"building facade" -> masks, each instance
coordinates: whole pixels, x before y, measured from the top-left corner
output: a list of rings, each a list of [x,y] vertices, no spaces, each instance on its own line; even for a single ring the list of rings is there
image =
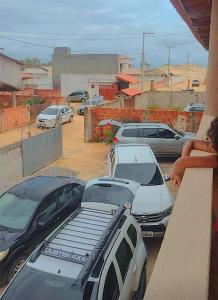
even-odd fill
[[[2,53],[0,53],[0,81],[6,84],[19,88],[21,87],[21,69],[22,63],[17,60],[14,59],[9,57]]]

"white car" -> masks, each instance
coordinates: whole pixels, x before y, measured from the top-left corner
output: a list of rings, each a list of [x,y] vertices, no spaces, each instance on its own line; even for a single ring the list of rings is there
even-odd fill
[[[69,106],[65,105],[53,105],[48,107],[44,110],[37,116],[36,121],[38,127],[44,127],[48,128],[55,127],[58,123],[60,119],[61,121],[61,123],[72,122],[73,118],[73,112],[71,108]]]
[[[138,182],[140,186],[136,193],[132,204],[132,208],[131,212],[139,223],[142,229],[144,237],[163,236],[166,229],[173,206],[174,200],[166,185],[165,181],[169,180],[171,178],[163,176],[158,163],[149,145],[135,144],[119,144],[113,147],[109,155],[109,176],[126,179]]]

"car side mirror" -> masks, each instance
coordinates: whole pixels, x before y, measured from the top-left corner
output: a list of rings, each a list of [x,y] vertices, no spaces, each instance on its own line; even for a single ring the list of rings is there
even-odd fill
[[[164,175],[164,181],[166,182],[171,180],[171,176],[169,175]]]
[[[180,138],[180,136],[176,134],[174,137],[175,140],[179,140]]]

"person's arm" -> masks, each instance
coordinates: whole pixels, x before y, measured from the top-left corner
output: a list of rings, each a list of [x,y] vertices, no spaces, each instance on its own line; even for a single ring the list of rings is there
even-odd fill
[[[173,167],[171,179],[172,183],[175,187],[179,186],[181,182],[186,168],[217,168],[218,164],[217,155],[208,155],[210,156],[193,157],[187,156],[179,158],[174,164]]]
[[[182,157],[190,156],[190,154],[192,150],[196,150],[203,151],[211,153],[216,153],[213,149],[211,143],[206,141],[194,140],[189,140],[191,141],[187,141],[184,146],[182,152]]]

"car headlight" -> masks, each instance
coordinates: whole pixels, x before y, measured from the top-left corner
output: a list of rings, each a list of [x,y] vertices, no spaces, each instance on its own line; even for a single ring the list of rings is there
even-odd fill
[[[170,207],[163,211],[162,214],[163,218],[167,217],[168,216],[172,213],[173,206],[170,206]]]
[[[0,251],[0,262],[7,256],[9,252],[9,247],[8,249],[4,251]]]

